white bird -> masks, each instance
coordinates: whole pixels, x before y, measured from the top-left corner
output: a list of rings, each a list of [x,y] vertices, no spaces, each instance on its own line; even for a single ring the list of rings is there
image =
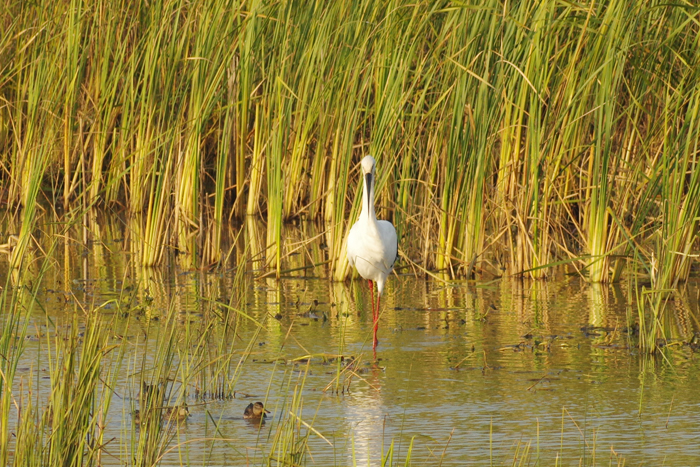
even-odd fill
[[[376,349],[380,298],[386,281],[393,268],[394,263],[397,258],[398,244],[396,230],[390,222],[385,220],[377,220],[374,206],[375,192],[375,172],[376,162],[372,156],[368,155],[361,160],[361,165],[363,176],[363,185],[362,208],[359,218],[350,231],[347,241],[347,257],[349,262],[357,271],[361,277],[368,280],[372,298],[373,318],[373,349]],[[374,302],[373,281],[377,283],[378,294],[376,308]]]

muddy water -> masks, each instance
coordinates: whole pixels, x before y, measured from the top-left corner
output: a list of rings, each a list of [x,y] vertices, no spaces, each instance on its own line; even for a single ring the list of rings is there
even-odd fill
[[[572,275],[542,283],[507,280],[448,283],[401,274],[390,279],[383,298],[376,361],[371,350],[371,315],[369,291],[365,282],[332,283],[323,267],[308,267],[323,260],[323,244],[314,245],[287,259],[286,268],[295,269],[280,280],[259,277],[259,254],[247,247],[246,273],[237,277],[235,267],[213,273],[181,269],[176,258],[155,271],[134,267],[122,230],[104,232],[97,243],[56,249],[54,274],[47,274],[39,301],[45,311],[34,313],[15,385],[32,380],[39,389],[37,401],[46,401],[49,389],[46,337],[68,332],[77,306],[99,308],[114,343],[126,345],[125,356],[108,414],[106,439],[112,439],[102,460],[105,465],[122,465],[131,461],[130,445],[140,435],[130,416],[137,403],[139,374],[149,370],[159,338],[174,328],[177,343],[172,372],[172,400],[185,398],[190,407],[190,418],[175,429],[163,465],[261,465],[279,443],[280,428],[296,419],[301,436],[312,426],[303,463],[307,465],[379,465],[393,443],[393,462],[401,466],[409,454],[412,465],[537,465],[650,465],[700,465],[700,360],[686,343],[698,332],[698,284],[691,284],[672,317],[672,337],[662,358],[643,358],[635,352],[634,313],[625,283],[619,287],[590,286]],[[211,305],[215,300],[238,303],[232,362],[226,377],[236,397],[222,399],[209,394],[193,360],[198,336],[206,335],[203,324],[222,309]],[[263,426],[249,423],[241,417],[245,406],[260,399],[272,413]],[[216,359],[217,331],[207,336],[210,361]]]

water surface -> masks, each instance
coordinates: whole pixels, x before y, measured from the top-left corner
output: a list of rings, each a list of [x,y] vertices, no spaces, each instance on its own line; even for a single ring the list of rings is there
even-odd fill
[[[411,465],[513,465],[555,465],[700,465],[700,364],[688,343],[697,332],[698,284],[689,284],[683,300],[674,305],[674,336],[661,357],[645,358],[636,353],[635,308],[626,285],[606,287],[589,285],[574,275],[543,282],[525,282],[515,279],[451,282],[420,278],[404,273],[391,277],[383,296],[376,361],[371,348],[372,317],[369,292],[365,281],[331,282],[324,266],[308,267],[323,260],[323,244],[311,244],[285,261],[286,269],[297,269],[281,279],[259,278],[262,256],[249,248],[239,249],[238,265],[245,265],[246,274],[238,274],[237,265],[209,272],[182,269],[173,257],[165,267],[145,270],[134,266],[124,232],[115,227],[88,245],[67,244],[54,255],[55,269],[44,278],[40,309],[34,312],[15,387],[30,378],[39,389],[37,400],[48,401],[47,339],[69,332],[77,309],[97,307],[115,343],[126,342],[127,352],[108,414],[107,439],[114,438],[103,461],[106,466],[130,463],[129,444],[139,436],[130,412],[138,406],[138,380],[147,371],[160,338],[174,329],[176,345],[170,396],[190,405],[191,418],[176,429],[163,465],[260,465],[272,451],[281,425],[295,419],[301,436],[313,428],[303,460],[306,465],[378,465],[393,443],[395,465],[402,465],[410,449]],[[225,381],[236,397],[218,398],[197,373],[197,336],[207,336],[208,362],[216,358],[220,342],[227,341],[233,356]],[[215,302],[234,304],[241,313],[235,316],[235,332],[204,329],[228,309]],[[244,407],[260,399],[273,413],[262,427],[242,419]],[[351,363],[355,371],[342,373],[338,373]],[[308,234],[292,231],[289,239]]]

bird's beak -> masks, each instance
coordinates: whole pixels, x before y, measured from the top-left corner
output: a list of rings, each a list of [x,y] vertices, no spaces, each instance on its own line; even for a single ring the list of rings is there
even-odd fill
[[[269,411],[270,410],[264,409],[264,412],[268,414],[272,413]]]
[[[368,204],[366,205],[370,206],[371,202],[371,197],[372,177],[372,173],[371,172],[365,174],[365,181],[367,189],[366,191],[368,200]]]

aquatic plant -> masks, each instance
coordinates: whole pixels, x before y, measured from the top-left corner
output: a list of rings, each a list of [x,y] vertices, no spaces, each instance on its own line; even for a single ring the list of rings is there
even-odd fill
[[[686,279],[697,226],[698,88],[697,13],[684,4],[537,3],[362,2],[356,5],[338,4],[158,0],[158,8],[105,0],[90,4],[68,1],[11,2],[1,13],[0,121],[2,177],[9,205],[29,207],[27,191],[34,176],[46,197],[66,206],[123,206],[140,219],[141,261],[145,266],[162,263],[164,248],[177,247],[186,266],[219,262],[218,244],[228,219],[263,213],[268,221],[269,266],[279,275],[284,246],[279,222],[304,217],[325,223],[331,269],[336,280],[349,275],[343,242],[360,206],[353,174],[360,157],[371,152],[386,170],[378,183],[379,215],[393,219],[403,239],[402,253],[422,266],[452,277],[476,273],[500,273],[494,262],[510,273],[544,278],[552,264],[571,260],[594,282],[619,280],[631,243],[669,264],[663,271],[664,281],[674,285]]]

